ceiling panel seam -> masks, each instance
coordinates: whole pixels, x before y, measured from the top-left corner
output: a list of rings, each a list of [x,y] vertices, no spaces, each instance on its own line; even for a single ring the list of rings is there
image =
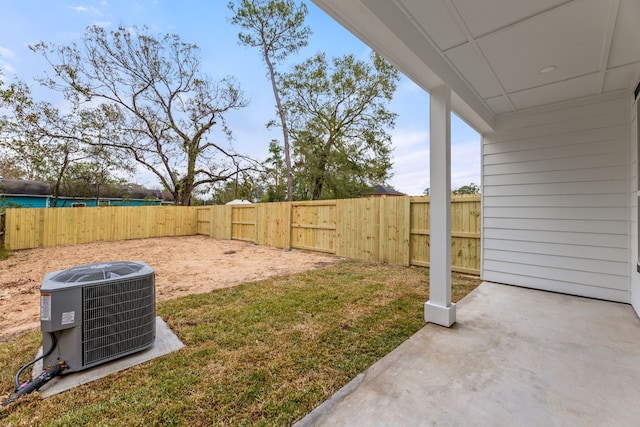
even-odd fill
[[[484,37],[493,33],[499,32],[522,23],[538,16],[543,15],[553,10],[561,8],[576,0],[568,0],[564,2],[556,5],[549,8],[512,22],[501,27],[496,28],[483,34],[481,34],[473,39],[479,39]]]
[[[493,128],[495,114],[462,76],[459,72],[442,53],[429,37],[425,37],[424,31],[415,22],[411,15],[407,13],[405,9],[400,7],[396,1],[380,0],[361,0],[362,4],[368,9],[385,25],[390,29],[389,23],[395,20],[397,30],[394,35],[421,60],[426,65],[438,75],[441,80],[455,92],[460,100],[464,102],[477,118],[485,123],[479,126]],[[416,33],[420,38],[415,37]],[[419,38],[423,42],[418,42]]]
[[[429,35],[427,31],[426,31],[406,8],[395,0],[393,2],[397,8],[409,21],[424,40],[431,45],[438,55],[446,64],[451,71],[453,71],[464,84],[468,90],[470,90],[479,102],[489,111],[494,115],[491,109],[470,83],[442,52],[437,46],[435,42]],[[367,2],[364,0],[365,7]]]
[[[603,93],[604,89],[606,73],[608,69],[609,59],[611,51],[616,23],[619,10],[620,0],[611,0],[609,12],[609,17],[605,37],[602,48],[599,81],[599,93]]]
[[[489,69],[501,92],[502,96],[504,96],[508,103],[512,111],[516,111],[515,105],[510,98],[500,80],[497,76],[493,68],[477,44],[466,23],[451,0],[445,0],[445,4],[461,29],[467,39],[467,42],[471,45],[473,50],[478,54],[485,66]],[[485,100],[478,94],[478,95],[485,103]],[[442,50],[443,56],[446,56],[444,51]],[[496,98],[495,96],[490,98]]]

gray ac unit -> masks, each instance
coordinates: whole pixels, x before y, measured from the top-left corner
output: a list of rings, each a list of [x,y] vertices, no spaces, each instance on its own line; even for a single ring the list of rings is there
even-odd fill
[[[114,262],[88,264],[45,274],[41,288],[41,325],[43,348],[45,352],[51,347],[53,340],[49,333],[54,332],[56,341],[55,349],[42,361],[44,367],[64,361],[68,367],[65,373],[83,370],[151,347],[155,339],[155,271],[143,262],[114,261]]]

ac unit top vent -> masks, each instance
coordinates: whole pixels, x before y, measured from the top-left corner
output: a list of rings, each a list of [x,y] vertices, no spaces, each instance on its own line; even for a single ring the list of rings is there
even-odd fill
[[[136,275],[145,274],[144,269],[148,269],[153,272],[147,265],[141,262],[121,261],[114,261],[106,263],[96,263],[83,265],[47,274],[45,282],[50,286],[56,288],[64,284],[76,284],[100,282],[106,280],[125,279],[129,276]]]

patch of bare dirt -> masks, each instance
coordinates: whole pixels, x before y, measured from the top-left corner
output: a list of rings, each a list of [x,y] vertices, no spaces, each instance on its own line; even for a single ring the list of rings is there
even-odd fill
[[[129,261],[143,261],[154,269],[156,274],[156,299],[160,301],[188,294],[204,293],[212,290],[270,277],[291,274],[326,266],[339,261],[335,256],[294,250],[288,251],[243,242],[213,239],[205,236],[187,236],[97,243],[16,251],[9,259],[0,262],[0,342],[14,335],[39,326],[39,292],[43,277],[47,273],[89,263],[124,260]]]

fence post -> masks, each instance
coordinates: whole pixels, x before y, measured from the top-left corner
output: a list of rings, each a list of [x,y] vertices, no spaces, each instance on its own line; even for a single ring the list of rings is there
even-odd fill
[[[293,224],[292,214],[293,208],[292,210],[293,203],[292,201],[284,202],[284,222],[283,227],[286,231],[284,237],[284,243],[283,245],[285,250],[291,250],[291,237],[293,230],[292,224]]]
[[[402,232],[399,238],[401,239],[403,248],[402,265],[406,267],[410,266],[411,262],[411,235],[410,237],[411,229],[411,205],[409,196],[403,196],[401,201],[403,209],[402,210],[403,215],[400,219],[402,226],[401,228]]]
[[[228,240],[232,240],[233,234],[233,206],[231,205],[225,205],[224,208],[224,214],[226,221],[225,221],[227,225],[226,232],[224,238]]]

